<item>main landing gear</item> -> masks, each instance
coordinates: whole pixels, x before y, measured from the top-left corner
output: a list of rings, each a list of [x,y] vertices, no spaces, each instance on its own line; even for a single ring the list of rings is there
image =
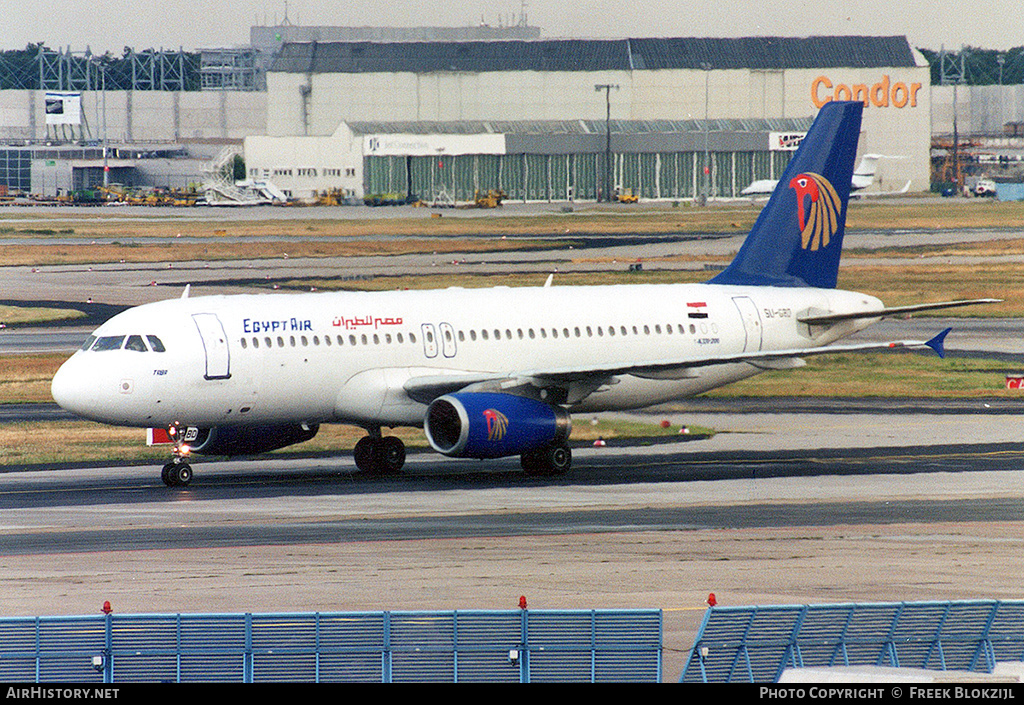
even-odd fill
[[[520,457],[522,467],[526,474],[535,476],[546,475],[556,475],[565,473],[571,468],[572,456],[570,447],[564,443],[558,443],[525,452]]]
[[[406,457],[406,450],[404,444],[399,438],[393,436],[381,437],[380,430],[371,430],[370,435],[361,438],[357,443],[353,453],[356,466],[361,471],[374,474],[386,474],[399,472],[404,465]]]

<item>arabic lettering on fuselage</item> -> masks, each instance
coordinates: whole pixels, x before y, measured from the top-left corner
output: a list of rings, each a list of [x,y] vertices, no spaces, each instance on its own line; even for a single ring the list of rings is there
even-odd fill
[[[376,329],[382,326],[401,325],[404,320],[400,317],[375,317],[371,315],[363,317],[356,316],[350,317],[339,316],[334,318],[332,324],[335,327],[342,327],[348,330],[354,329],[359,327],[368,326]]]

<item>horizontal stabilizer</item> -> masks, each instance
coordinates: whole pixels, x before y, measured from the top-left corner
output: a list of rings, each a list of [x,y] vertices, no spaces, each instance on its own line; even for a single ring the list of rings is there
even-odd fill
[[[947,328],[935,336],[925,343],[926,346],[934,350],[941,359],[945,357],[944,341],[949,332],[953,329]]]
[[[797,317],[798,322],[813,325],[826,325],[842,321],[860,319],[881,318],[904,315],[917,312],[974,305],[998,303],[1002,301],[1001,299],[975,299],[971,300],[961,300],[895,307],[890,307],[878,310],[847,313],[816,314]]]

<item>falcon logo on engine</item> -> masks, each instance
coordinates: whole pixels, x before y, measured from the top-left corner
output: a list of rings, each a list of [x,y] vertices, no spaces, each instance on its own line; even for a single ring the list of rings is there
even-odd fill
[[[507,431],[508,425],[508,419],[505,415],[498,411],[493,409],[486,409],[483,413],[487,426],[487,435],[488,441],[501,441],[504,437]]]

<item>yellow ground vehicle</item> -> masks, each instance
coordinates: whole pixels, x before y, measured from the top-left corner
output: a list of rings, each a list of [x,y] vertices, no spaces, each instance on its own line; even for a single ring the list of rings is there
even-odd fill
[[[637,203],[639,199],[638,195],[634,194],[633,189],[625,189],[618,194],[617,197],[618,202],[623,203]]]

